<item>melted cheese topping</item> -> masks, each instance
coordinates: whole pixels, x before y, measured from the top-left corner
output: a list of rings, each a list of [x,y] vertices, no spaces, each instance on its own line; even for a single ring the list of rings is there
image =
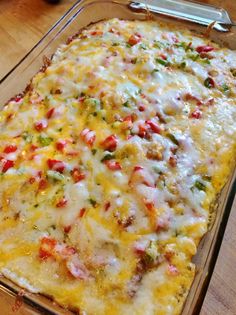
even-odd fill
[[[6,276],[29,290],[51,296],[61,305],[95,315],[108,314],[166,315],[179,314],[194,277],[195,267],[191,261],[200,240],[207,230],[210,207],[226,181],[234,164],[236,124],[235,96],[236,54],[192,33],[152,21],[124,21],[114,19],[91,26],[56,51],[49,66],[34,77],[24,95],[14,98],[3,108],[0,118],[0,207],[0,271]]]

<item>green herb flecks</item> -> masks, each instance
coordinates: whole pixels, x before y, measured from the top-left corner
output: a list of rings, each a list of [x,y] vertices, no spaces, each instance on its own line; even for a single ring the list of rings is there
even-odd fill
[[[54,140],[50,137],[45,137],[40,135],[38,138],[38,140],[43,147],[50,145],[50,143]]]

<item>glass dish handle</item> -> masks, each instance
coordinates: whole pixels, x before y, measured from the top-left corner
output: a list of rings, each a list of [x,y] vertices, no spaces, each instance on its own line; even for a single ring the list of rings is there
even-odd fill
[[[229,28],[236,25],[231,19],[227,11],[222,8],[218,8],[214,6],[193,2],[182,0],[149,0],[151,1],[135,2],[130,2],[129,7],[132,10],[137,11],[144,10],[148,10],[153,13],[156,13],[189,21],[204,25],[208,25],[215,21],[214,28],[219,31],[224,32],[229,31]]]

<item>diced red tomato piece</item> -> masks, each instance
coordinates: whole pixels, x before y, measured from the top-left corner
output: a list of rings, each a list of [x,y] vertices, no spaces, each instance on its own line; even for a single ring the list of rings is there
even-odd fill
[[[56,205],[57,208],[63,208],[67,205],[68,201],[64,196]]]
[[[83,173],[82,172],[79,168],[74,168],[71,172],[72,177],[75,183],[76,183],[84,179],[85,179],[86,175]]]
[[[41,179],[39,182],[38,186],[38,190],[43,190],[47,188],[48,183],[45,179]]]
[[[191,114],[190,116],[191,118],[200,119],[202,117],[202,113],[199,109],[195,109]]]
[[[131,44],[129,45],[133,46],[137,44],[141,41],[142,36],[140,34],[136,33],[134,34],[129,37],[128,44]]]
[[[153,212],[155,209],[154,202],[151,202],[147,201],[146,200],[145,205],[148,211]]]
[[[113,151],[116,149],[118,141],[117,137],[115,135],[111,135],[107,137],[101,144],[104,149],[104,150]]]
[[[69,233],[72,227],[71,225],[67,225],[69,226],[65,226],[64,229],[64,233],[67,233],[65,234]]]
[[[158,125],[158,124],[150,120],[147,120],[146,122],[150,127],[153,132],[156,133],[160,134],[161,133],[161,129]]]
[[[7,172],[10,168],[14,167],[14,161],[9,160],[5,160],[2,167],[2,171],[3,173]]]
[[[15,152],[17,150],[17,146],[15,145],[9,145],[5,147],[4,152],[5,153],[7,154]]]
[[[83,130],[80,135],[82,139],[87,145],[92,146],[93,146],[94,143],[96,139],[96,136],[94,131],[90,130],[87,128]]]
[[[111,170],[114,171],[121,170],[122,168],[119,162],[112,160],[108,160],[106,161],[105,162],[106,166]]]
[[[45,120],[41,120],[43,121],[36,122],[34,125],[36,131],[40,132],[46,128],[47,128],[47,122]]]
[[[58,140],[60,141],[56,142],[56,149],[59,151],[63,151],[66,145],[66,141],[64,140]]]
[[[84,215],[86,211],[86,208],[82,208],[81,210],[80,208],[79,217],[80,218],[82,218]]]
[[[63,173],[63,172],[65,169],[65,163],[63,161],[51,159],[48,159],[47,162],[49,169],[62,173]]]
[[[54,239],[46,236],[41,239],[40,249],[39,247],[39,258],[44,260],[52,256],[53,256],[53,252],[57,243],[58,242]]]
[[[92,36],[96,36],[96,35],[100,36],[103,35],[103,32],[99,30],[95,30],[97,31],[92,31],[91,34]]]
[[[46,118],[48,119],[52,118],[53,115],[55,111],[55,108],[53,108],[49,109],[49,110],[46,114]]]
[[[204,45],[196,47],[196,51],[199,53],[206,53],[214,50],[214,47],[206,45]]]

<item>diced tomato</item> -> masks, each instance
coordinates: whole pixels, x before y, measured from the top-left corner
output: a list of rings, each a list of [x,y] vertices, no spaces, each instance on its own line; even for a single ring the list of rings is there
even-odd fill
[[[106,161],[105,162],[106,166],[111,170],[114,171],[121,170],[122,168],[119,162],[112,160],[108,160]]]
[[[118,141],[117,137],[115,135],[111,135],[107,137],[101,144],[104,149],[104,150],[113,151],[116,149]]]
[[[53,252],[57,243],[58,242],[54,239],[49,237],[43,237],[41,240],[41,242],[39,250],[39,258],[43,259],[44,260],[52,256],[53,254]]]
[[[65,169],[65,163],[63,161],[51,159],[48,159],[47,162],[49,169],[62,173],[63,173],[63,172]]]
[[[52,118],[53,115],[55,111],[55,108],[51,108],[46,114],[46,118],[48,119]]]
[[[167,60],[167,56],[163,54],[159,54],[159,56],[162,58],[160,59]]]
[[[199,54],[204,52],[205,53],[209,52],[214,50],[214,47],[205,45],[200,46],[196,47],[196,50]]]
[[[134,246],[134,250],[136,254],[141,255],[143,255],[144,254],[146,250],[147,244],[146,242],[137,242]]]
[[[14,168],[14,161],[9,160],[5,160],[2,167],[2,172],[4,173],[8,171],[8,169],[12,168],[13,166]]]
[[[56,149],[59,151],[63,151],[66,145],[66,141],[64,140],[58,140],[60,141],[56,142]]]
[[[86,211],[86,208],[81,208],[79,214],[79,218],[82,218],[84,215]]]
[[[45,120],[41,120],[43,121],[36,122],[34,125],[36,131],[40,132],[46,128],[47,128],[47,122]]]
[[[72,227],[71,225],[67,225],[69,226],[65,226],[64,229],[64,233],[68,234],[70,231]]]
[[[195,109],[191,114],[190,116],[191,118],[200,119],[202,117],[202,113],[199,109]]]
[[[3,152],[7,154],[15,152],[17,150],[17,146],[15,145],[10,145],[6,146]]]
[[[146,122],[150,127],[153,132],[156,133],[160,134],[161,133],[161,129],[158,125],[158,124],[150,120],[147,120]]]
[[[87,145],[92,146],[93,146],[94,143],[96,139],[96,136],[94,131],[90,130],[87,128],[83,130],[80,135],[82,139]]]
[[[129,37],[128,44],[131,44],[129,45],[133,46],[137,44],[141,41],[142,36],[140,34],[136,33],[134,34]]]
[[[111,204],[110,202],[106,202],[104,206],[105,211],[106,211],[110,208]]]
[[[56,205],[57,208],[63,208],[67,205],[68,201],[64,196]]]
[[[38,190],[43,190],[47,188],[48,183],[45,179],[41,179],[39,182],[38,186]]]
[[[71,172],[72,177],[75,183],[76,183],[84,179],[85,179],[86,175],[83,173],[82,172],[79,168],[74,168]]]

